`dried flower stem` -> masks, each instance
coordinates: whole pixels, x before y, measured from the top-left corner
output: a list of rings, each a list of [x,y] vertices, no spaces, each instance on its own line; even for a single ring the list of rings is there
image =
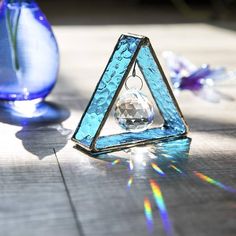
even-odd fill
[[[18,70],[20,69],[19,61],[17,53],[17,36],[19,21],[21,13],[21,8],[22,0],[19,0],[19,9],[17,13],[15,24],[14,26],[14,22],[11,22],[11,14],[9,9],[7,7],[6,15],[7,13],[7,25],[9,33],[12,46],[12,57],[15,69]],[[15,1],[13,0],[9,0],[9,4],[11,4]]]

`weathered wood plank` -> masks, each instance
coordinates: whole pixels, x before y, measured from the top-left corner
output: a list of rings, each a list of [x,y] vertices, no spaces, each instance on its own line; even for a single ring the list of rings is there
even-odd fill
[[[155,228],[154,235],[165,235],[159,214],[154,202],[149,185],[149,179],[155,179],[160,185],[162,190],[174,231],[174,235],[179,235],[183,236],[192,235],[234,235],[236,230],[234,220],[236,216],[234,208],[235,200],[235,194],[223,190],[200,180],[195,176],[193,171],[198,171],[229,186],[236,188],[235,179],[235,155],[236,151],[235,142],[235,134],[224,131],[216,134],[199,132],[192,134],[193,141],[191,146],[190,159],[186,165],[177,164],[178,167],[184,171],[183,175],[173,171],[167,170],[167,177],[161,177],[150,168],[142,168],[129,171],[124,165],[118,165],[111,167],[107,162],[91,158],[82,153],[72,149],[69,145],[58,153],[58,157],[75,206],[85,235],[129,235],[147,235],[143,206],[143,199],[146,195],[151,199],[154,213]],[[127,183],[131,175],[135,178],[130,191],[127,190]]]
[[[235,188],[235,162],[234,157],[236,152],[235,145],[235,112],[231,109],[235,106],[235,102],[223,101],[219,104],[211,104],[199,99],[188,93],[183,93],[178,98],[180,105],[193,132],[191,135],[193,139],[190,158],[188,165],[183,167],[186,172],[186,176],[180,176],[172,172],[164,179],[160,179],[151,170],[134,172],[134,185],[129,193],[126,186],[131,173],[123,166],[116,166],[108,169],[108,163],[91,158],[72,148],[70,143],[58,153],[58,158],[76,209],[78,217],[85,235],[147,235],[145,219],[143,212],[143,196],[151,196],[148,180],[153,177],[160,183],[173,225],[174,235],[233,235],[236,230],[232,219],[236,217],[233,208],[235,200],[233,195],[199,180],[193,175],[194,170],[200,171]],[[60,82],[65,90],[58,86],[55,96],[64,96],[65,102],[71,109],[71,115],[70,122],[65,122],[65,127],[72,129],[76,126],[91,95],[95,84],[102,72],[116,40],[120,33],[130,31],[150,36],[152,42],[159,56],[161,51],[168,49],[184,54],[199,65],[207,61],[213,64],[213,66],[224,65],[231,69],[235,67],[234,57],[235,45],[235,34],[228,31],[217,29],[211,26],[203,25],[175,25],[159,26],[141,26],[85,27],[59,28],[58,35],[67,35],[67,39],[63,37],[61,45],[68,53],[63,59],[67,60],[71,55],[75,60],[69,65],[71,70],[78,70],[78,74],[71,75],[67,73],[68,68],[62,68],[62,77]],[[158,212],[152,198],[152,205],[154,210],[155,226],[155,235],[165,235]],[[235,86],[231,87],[236,82],[232,81],[221,90],[235,99]],[[75,39],[80,42],[75,50],[72,43]],[[76,30],[77,34],[70,35],[71,29]],[[222,40],[227,40],[228,44],[221,45]],[[109,35],[104,33],[104,29],[109,30]],[[67,96],[67,89],[71,91],[70,96]],[[222,53],[226,51],[229,55]],[[71,82],[67,84],[66,79]]]
[[[25,136],[31,149],[25,150],[20,140],[14,136],[21,129],[18,127],[1,124],[1,139],[0,162],[0,235],[11,236],[54,235],[79,235],[76,225],[76,221],[72,213],[71,208],[62,178],[54,155],[52,150],[48,150],[54,147],[58,147],[53,145],[45,147],[46,142],[41,140],[48,140],[45,131],[43,135],[37,130],[38,135],[33,131]],[[43,156],[34,156],[41,153]],[[23,138],[25,134],[21,133]],[[44,160],[39,158],[44,157]]]
[[[104,68],[117,39],[121,33],[126,32],[140,33],[150,37],[159,57],[164,50],[172,50],[185,55],[198,65],[209,61],[213,66],[224,65],[231,69],[235,68],[236,36],[234,32],[203,24],[180,24],[176,25],[91,26],[55,27],[55,31],[58,38],[62,55],[60,77],[59,81],[53,93],[48,99],[58,104],[64,105],[70,112],[70,118],[64,121],[63,128],[58,120],[54,125],[38,123],[36,127],[28,127],[22,128],[0,123],[1,134],[0,167],[0,235],[8,236],[61,235],[110,235],[128,235],[143,236],[148,235],[143,210],[143,196],[148,196],[152,203],[155,224],[154,231],[156,235],[165,235],[159,214],[152,196],[148,180],[152,178],[156,179],[161,187],[173,227],[174,235],[188,236],[193,235],[214,236],[221,235],[234,236],[236,231],[234,222],[235,216],[235,195],[207,183],[202,182],[194,176],[193,171],[199,171],[225,184],[236,188],[235,181],[236,128],[235,124],[236,116],[235,108],[236,102],[223,101],[219,104],[211,104],[201,100],[188,93],[182,93],[178,98],[181,107],[192,130],[191,136],[193,139],[188,164],[180,167],[187,173],[183,176],[168,170],[166,178],[161,178],[149,168],[137,169],[133,172],[134,182],[130,190],[127,190],[127,183],[131,174],[124,165],[118,165],[110,168],[107,162],[92,158],[74,149],[72,142],[68,141],[70,130],[74,130],[89,100],[95,86]],[[229,81],[219,90],[226,93],[236,99],[235,91],[236,85],[235,81]],[[6,119],[6,114],[0,112],[0,122],[12,123]],[[53,148],[57,153],[57,159],[54,153]]]

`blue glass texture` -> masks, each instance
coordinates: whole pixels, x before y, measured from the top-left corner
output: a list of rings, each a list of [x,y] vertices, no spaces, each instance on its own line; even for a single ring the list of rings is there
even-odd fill
[[[150,162],[155,163],[159,166],[164,167],[168,167],[169,169],[170,164],[177,163],[177,164],[182,163],[187,160],[188,160],[189,156],[190,147],[191,141],[191,139],[187,137],[183,137],[179,138],[175,138],[163,141],[153,142],[152,144],[146,145],[145,146],[145,154],[148,158],[149,153],[155,155],[155,160],[151,154]],[[128,164],[129,166],[130,159],[132,156],[131,152],[134,151],[134,156],[135,154],[135,147],[131,147],[133,148],[128,148],[122,151],[113,152],[112,154],[108,153],[103,154],[99,153],[93,155],[97,157],[96,158],[110,162],[114,162],[113,161],[118,159],[120,160],[122,164]],[[126,153],[125,155],[123,154]]]
[[[96,144],[96,148],[99,149],[107,148],[113,146],[118,146],[124,144],[129,144],[146,141],[147,140],[151,140],[167,138],[172,137],[176,135],[176,131],[172,129],[164,128],[155,128],[151,129],[148,129],[144,131],[140,132],[136,132],[132,133],[133,132],[124,133],[115,135],[105,136],[99,137]]]
[[[109,61],[104,73],[96,89],[92,99],[88,107],[82,120],[79,128],[76,134],[75,138],[80,141],[83,145],[90,146],[108,109],[111,104],[114,97],[118,89],[121,85],[122,80],[127,72],[127,70],[132,58],[137,49],[141,39],[127,36],[122,36],[116,46],[113,54]]]
[[[145,78],[149,88],[151,91],[155,101],[162,115],[165,122],[165,127],[173,129],[173,134],[181,134],[186,132],[186,128],[181,117],[177,107],[173,100],[167,87],[168,86],[163,78],[159,68],[154,59],[151,53],[149,46],[143,46],[140,50],[137,59],[138,63],[143,74]]]
[[[183,161],[188,159],[189,155],[191,140],[191,139],[187,137],[185,138],[179,138],[162,142],[156,143],[155,145],[155,143],[151,145],[153,154],[156,154],[157,158],[158,165],[165,164],[169,163],[171,161],[175,161],[178,163],[179,161]]]
[[[95,136],[99,130],[107,112],[113,105],[112,100],[117,93],[119,87],[122,86],[126,78],[131,61],[137,55],[138,64],[142,72],[155,101],[164,119],[164,126],[159,128],[154,128],[139,132],[131,132],[107,136],[99,137],[96,142],[95,147],[98,150],[115,146],[137,143],[141,143],[148,140],[162,139],[182,135],[187,132],[186,127],[173,96],[171,96],[166,79],[162,77],[160,70],[153,57],[150,48],[146,43],[144,46],[145,40],[132,36],[123,35],[120,39],[117,45],[105,71],[97,87],[90,103],[74,136],[77,141],[87,147],[90,148],[90,147]]]
[[[31,0],[23,0],[19,1],[15,0],[4,0],[0,2],[0,84],[0,100],[8,101],[23,100],[30,100],[44,98],[49,94],[56,82],[59,65],[59,55],[57,43],[49,23],[35,1]]]

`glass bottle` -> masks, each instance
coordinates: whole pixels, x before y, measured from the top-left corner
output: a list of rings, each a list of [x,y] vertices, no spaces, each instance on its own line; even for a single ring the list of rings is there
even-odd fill
[[[59,65],[59,53],[57,43],[52,30],[51,26],[37,4],[34,0],[0,0],[0,101],[32,101],[35,103],[42,101],[50,92],[56,83]]]

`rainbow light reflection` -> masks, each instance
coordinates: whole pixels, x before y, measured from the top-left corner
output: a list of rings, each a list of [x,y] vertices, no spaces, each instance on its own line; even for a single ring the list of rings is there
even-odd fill
[[[160,211],[160,214],[162,221],[165,232],[167,236],[171,236],[173,235],[173,231],[171,223],[169,219],[167,208],[166,208],[164,200],[160,187],[155,181],[156,180],[151,179],[150,181],[150,185],[152,190],[155,201]]]
[[[236,189],[233,188],[229,186],[227,186],[218,181],[211,178],[199,172],[195,171],[194,170],[194,174],[200,179],[205,182],[209,183],[218,187],[222,189],[232,193],[236,193]]]
[[[110,164],[113,166],[120,163],[121,162],[120,159],[117,159]]]
[[[146,197],[144,199],[144,211],[146,219],[147,228],[149,233],[152,233],[153,231],[153,220],[152,211],[151,204],[150,200]]]
[[[183,173],[180,169],[175,166],[175,165],[172,164],[169,166],[178,172],[182,174]]]
[[[131,176],[128,181],[127,186],[128,189],[130,189],[133,182],[133,176]]]
[[[129,170],[132,171],[134,169],[133,160],[130,159],[129,164]]]
[[[165,174],[155,163],[151,163],[152,168],[160,175],[163,176],[165,176]]]

